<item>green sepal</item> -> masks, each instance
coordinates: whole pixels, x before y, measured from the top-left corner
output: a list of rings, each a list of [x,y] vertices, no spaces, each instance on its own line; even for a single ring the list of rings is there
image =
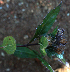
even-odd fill
[[[40,52],[43,53],[41,54],[45,56],[46,55],[46,51],[45,50],[48,45],[48,42],[46,37],[42,36],[39,41],[40,47]]]

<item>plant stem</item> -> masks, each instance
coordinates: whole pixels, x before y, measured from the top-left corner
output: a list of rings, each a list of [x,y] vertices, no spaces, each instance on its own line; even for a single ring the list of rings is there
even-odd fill
[[[24,47],[36,45],[40,45],[37,43],[33,44],[28,44],[16,46],[17,47]]]
[[[4,48],[2,47],[0,47],[0,48]]]

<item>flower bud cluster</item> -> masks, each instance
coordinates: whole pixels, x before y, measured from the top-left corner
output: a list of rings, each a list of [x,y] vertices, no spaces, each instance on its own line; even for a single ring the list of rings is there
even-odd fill
[[[64,29],[59,29],[58,28],[57,33],[54,38],[51,34],[51,36],[47,36],[48,43],[48,47],[46,48],[52,47],[55,52],[59,54],[60,54],[64,51],[64,47],[62,46],[65,46],[67,42],[67,41],[64,37]]]

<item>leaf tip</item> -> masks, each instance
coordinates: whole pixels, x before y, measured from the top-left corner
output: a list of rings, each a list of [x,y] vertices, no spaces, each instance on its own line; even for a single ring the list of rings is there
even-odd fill
[[[62,3],[62,0],[59,5],[60,7]]]
[[[62,4],[62,1],[61,2]]]

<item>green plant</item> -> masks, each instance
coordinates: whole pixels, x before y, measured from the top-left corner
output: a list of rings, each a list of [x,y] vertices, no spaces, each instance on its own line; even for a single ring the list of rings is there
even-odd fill
[[[37,27],[36,30],[34,37],[31,39],[29,43],[25,45],[18,44],[17,45],[15,40],[12,36],[8,36],[4,38],[3,43],[4,44],[0,45],[0,49],[2,49],[6,51],[8,55],[9,54],[12,54],[18,57],[23,58],[37,58],[51,71],[49,72],[53,72],[53,69],[52,68],[49,64],[49,63],[44,60],[43,58],[47,53],[47,56],[51,58],[52,60],[53,58],[52,57],[54,56],[58,58],[65,64],[64,57],[63,59],[64,50],[61,48],[59,48],[61,44],[64,45],[66,44],[66,40],[63,38],[62,37],[62,36],[64,32],[64,30],[62,29],[57,29],[58,26],[56,26],[56,27],[52,33],[48,34],[48,32],[52,26],[55,21],[56,18],[60,10],[60,9],[62,2],[55,8],[56,9],[51,10],[43,20],[42,24]],[[41,53],[40,55],[37,51],[36,51],[29,48],[29,46],[33,46],[31,45],[40,45],[40,49],[39,47]],[[31,44],[32,41],[33,43],[34,39],[36,39],[40,42],[39,43]]]

